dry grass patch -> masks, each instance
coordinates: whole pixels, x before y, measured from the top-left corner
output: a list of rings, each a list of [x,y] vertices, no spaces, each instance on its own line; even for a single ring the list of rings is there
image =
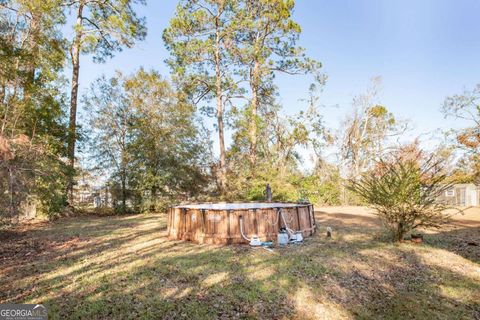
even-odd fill
[[[176,319],[260,318],[265,319],[353,319],[362,318],[401,319],[405,318],[428,319],[471,319],[480,316],[480,280],[479,247],[464,246],[465,241],[480,237],[480,219],[473,213],[459,217],[449,229],[427,234],[423,245],[407,243],[393,244],[382,242],[379,222],[367,209],[355,207],[320,208],[316,216],[321,231],[301,245],[274,249],[274,253],[245,246],[210,246],[167,240],[165,230],[165,217],[161,215],[144,215],[96,218],[88,217],[62,219],[54,223],[26,226],[3,237],[0,247],[0,302],[43,303],[47,305],[52,319],[76,318],[115,319],[153,318]],[[334,239],[326,239],[324,234],[326,225],[333,227]]]

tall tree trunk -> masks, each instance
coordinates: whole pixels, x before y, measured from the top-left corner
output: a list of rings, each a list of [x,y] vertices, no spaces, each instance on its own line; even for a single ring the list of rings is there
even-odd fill
[[[75,155],[76,131],[76,119],[78,95],[80,60],[79,62],[81,48],[82,32],[81,28],[82,22],[83,7],[84,5],[81,0],[77,11],[76,30],[76,35],[71,48],[72,68],[73,70],[72,75],[71,92],[70,111],[68,137],[68,156],[70,171],[69,179],[67,187],[67,192],[69,204],[73,206],[73,195]]]
[[[32,19],[31,17],[28,45],[28,51],[30,58],[26,65],[27,76],[26,77],[26,83],[24,83],[24,92],[25,100],[26,104],[30,104],[31,100],[31,93],[35,80],[35,76],[36,64],[38,56],[38,47],[39,35],[41,31],[40,26],[41,15],[36,12],[31,13]]]
[[[249,135],[250,133],[250,161],[253,169],[257,159],[257,140],[258,130],[257,121],[258,105],[259,75],[258,76],[259,70],[259,64],[255,60],[253,68],[251,72],[251,78],[250,85],[252,93],[251,109],[250,130]]]
[[[15,196],[14,177],[14,168],[13,170],[14,165],[9,163],[8,168],[9,180],[10,206],[10,218],[16,217],[17,215],[17,207],[15,204]]]
[[[155,201],[157,192],[157,187],[158,186],[154,185],[151,188],[150,202],[151,201],[150,207],[150,211],[153,212],[157,209]]]
[[[121,180],[121,185],[122,191],[121,189],[122,197],[122,213],[125,214],[126,212],[126,200],[127,196],[126,191],[126,171],[127,170],[123,169]]]
[[[126,208],[127,192],[126,188],[127,176],[127,165],[128,161],[127,156],[128,158],[127,149],[127,126],[128,120],[126,111],[122,112],[123,119],[123,123],[121,129],[122,134],[121,137],[121,160],[120,164],[121,168],[120,167],[121,179],[121,191],[122,213],[124,214],[127,212]]]
[[[220,52],[220,44],[219,23],[219,19],[217,16],[216,21],[216,34],[215,57],[215,65],[216,83],[217,121],[219,138],[220,164],[220,175],[219,175],[221,194],[225,196],[226,188],[226,156],[224,136],[223,108],[223,103],[222,98],[223,94],[222,89],[220,63],[221,63]]]

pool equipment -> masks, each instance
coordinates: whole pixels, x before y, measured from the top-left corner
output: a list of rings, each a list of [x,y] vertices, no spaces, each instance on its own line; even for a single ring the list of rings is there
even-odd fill
[[[250,246],[261,246],[262,244],[261,240],[257,237],[259,236],[253,235],[250,240]]]
[[[278,232],[277,239],[277,243],[280,245],[287,245],[289,241],[289,236],[287,232],[283,227],[279,233]]]
[[[266,242],[262,242],[261,245],[261,246],[266,247],[271,247],[273,245],[273,241],[264,241]]]
[[[302,232],[298,231],[300,232],[295,232],[294,234],[290,235],[290,242],[301,242],[303,241],[303,237]]]
[[[280,227],[285,227],[284,221],[280,216],[281,209],[286,220],[287,232],[291,235],[298,231],[302,231],[303,238],[314,235],[315,231],[314,209],[312,205],[307,203],[258,202],[245,202],[241,203],[208,203],[186,204],[169,207],[168,212],[167,228],[169,240],[185,240],[197,243],[222,244],[236,244],[249,243],[253,234],[263,241],[277,241],[277,237]],[[240,231],[240,216],[243,220],[243,236]]]
[[[249,241],[250,246],[255,247],[263,246],[264,247],[268,247],[272,245],[274,243],[270,242],[262,242],[258,236],[253,234],[251,238],[246,237],[243,230],[243,217],[240,217],[239,220],[240,227],[240,231],[242,236],[245,240]]]
[[[303,232],[307,231],[314,230],[315,226],[311,228],[307,228],[303,230],[296,231],[290,228],[289,227],[286,219],[281,209],[279,209],[278,212],[284,223],[285,227],[284,229],[288,235],[289,239],[288,240],[289,243],[299,243],[303,241],[304,240],[303,236]]]

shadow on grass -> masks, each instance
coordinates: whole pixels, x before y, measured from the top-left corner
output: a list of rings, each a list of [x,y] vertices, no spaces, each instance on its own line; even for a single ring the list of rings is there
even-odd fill
[[[316,221],[336,227],[334,240],[327,240],[320,234],[295,247],[276,248],[274,253],[242,246],[221,247],[169,241],[165,237],[164,217],[150,216],[104,220],[71,221],[49,227],[43,235],[48,240],[52,234],[59,234],[66,239],[80,237],[86,241],[73,250],[69,247],[50,253],[48,260],[42,260],[40,255],[35,261],[21,260],[22,271],[2,268],[2,277],[7,281],[17,280],[21,287],[9,293],[0,290],[1,302],[41,302],[47,305],[52,319],[76,318],[113,319],[145,318],[180,319],[256,318],[267,319],[294,318],[310,319],[370,318],[387,319],[422,318],[469,319],[479,315],[478,293],[480,289],[478,280],[448,267],[425,262],[430,248],[410,245],[396,245],[374,241],[369,234],[376,230],[351,220],[343,224],[338,220],[318,213]],[[6,284],[2,281],[0,289]]]
[[[429,232],[425,234],[425,244],[437,248],[444,249],[459,255],[476,263],[480,263],[480,222],[477,220],[463,219],[460,215],[442,228],[433,232]],[[369,234],[375,234],[377,239],[388,238],[386,234],[382,232],[380,219],[373,215],[360,215],[338,212],[330,213],[317,211],[317,220],[322,227],[331,226],[335,229],[345,229],[349,232],[365,232],[367,226]]]
[[[476,263],[480,263],[480,227],[473,226],[469,227],[464,226],[460,227],[454,225],[454,228],[449,230],[440,231],[426,235],[425,238],[425,243],[430,246],[450,251]]]
[[[7,301],[23,301],[37,286],[41,286],[47,282],[51,285],[58,284],[52,288],[62,287],[66,278],[77,272],[87,269],[93,271],[101,268],[89,262],[92,258],[118,249],[141,236],[145,237],[151,235],[162,237],[166,239],[164,224],[158,223],[158,216],[127,216],[104,219],[95,217],[62,219],[46,225],[42,230],[36,228],[29,232],[25,231],[17,233],[15,237],[11,237],[1,243],[0,248],[0,272],[1,276],[0,281],[0,302]],[[80,266],[58,276],[48,277],[48,281],[41,280],[43,276],[61,269],[67,269],[73,266]],[[137,230],[139,226],[146,223],[157,223],[144,230]],[[23,287],[16,287],[13,283],[29,280]]]

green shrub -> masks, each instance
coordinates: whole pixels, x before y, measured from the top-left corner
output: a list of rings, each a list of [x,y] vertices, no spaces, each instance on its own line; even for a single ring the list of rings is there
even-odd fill
[[[364,174],[359,180],[350,182],[349,189],[353,191],[370,206],[375,209],[376,213],[382,220],[395,241],[403,240],[406,234],[419,227],[428,228],[437,228],[448,220],[448,216],[443,212],[446,208],[445,204],[439,201],[439,196],[452,186],[445,182],[446,175],[442,173],[443,169],[439,162],[431,157],[425,161],[417,159],[404,159],[400,158],[391,162],[380,161],[377,165],[376,170]]]

